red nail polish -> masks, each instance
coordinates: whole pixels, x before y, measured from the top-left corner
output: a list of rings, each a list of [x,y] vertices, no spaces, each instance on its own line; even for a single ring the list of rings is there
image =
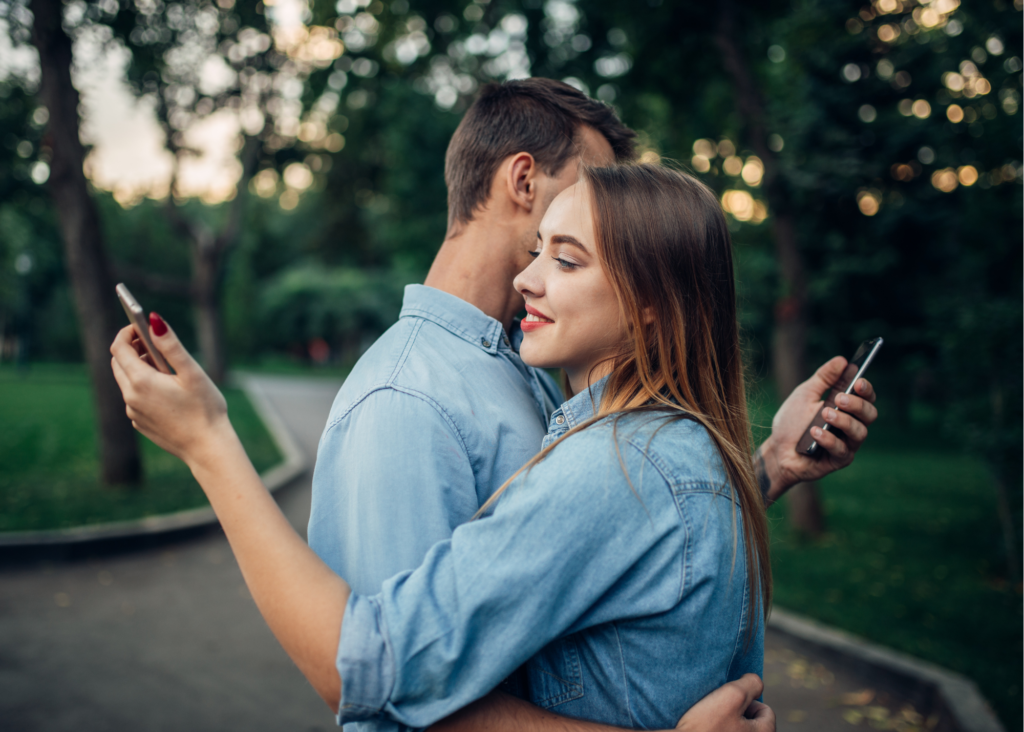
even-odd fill
[[[161,337],[167,333],[167,326],[163,319],[155,312],[151,312],[149,319],[151,328],[156,336]]]

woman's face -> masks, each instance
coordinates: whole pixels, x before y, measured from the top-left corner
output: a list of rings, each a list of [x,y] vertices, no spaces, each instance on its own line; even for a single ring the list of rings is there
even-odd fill
[[[528,316],[521,324],[525,335],[520,354],[525,362],[536,367],[566,369],[574,393],[578,393],[610,371],[611,362],[602,363],[617,353],[626,336],[626,330],[613,289],[597,254],[590,193],[584,183],[577,183],[560,193],[554,200],[540,223],[533,262],[514,279],[514,287],[525,297]]]

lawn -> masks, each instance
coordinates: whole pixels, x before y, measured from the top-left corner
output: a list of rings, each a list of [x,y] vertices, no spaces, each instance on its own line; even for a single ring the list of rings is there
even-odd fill
[[[41,364],[22,374],[8,365],[0,370],[0,531],[50,529],[136,518],[209,505],[185,464],[139,436],[146,479],[141,489],[103,487],[97,482],[98,464],[93,406],[87,377],[83,366]],[[225,389],[230,417],[258,471],[264,470],[282,461],[277,448],[242,391],[235,389]]]
[[[828,523],[825,536],[812,542],[796,535],[788,526],[784,502],[770,509],[776,605],[826,622],[881,644],[952,669],[974,680],[1009,730],[1022,728],[1022,599],[1020,582],[1007,582],[995,489],[983,462],[963,455],[954,446],[939,442],[931,425],[887,425],[885,403],[879,402],[882,420],[873,427],[869,440],[851,467],[829,477],[820,484]],[[760,421],[767,422],[771,414],[762,408]]]

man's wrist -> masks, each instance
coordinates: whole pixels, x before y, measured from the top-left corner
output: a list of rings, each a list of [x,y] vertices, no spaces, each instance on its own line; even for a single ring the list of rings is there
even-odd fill
[[[766,505],[770,505],[782,495],[789,486],[786,482],[779,464],[777,443],[773,436],[769,436],[764,443],[760,446],[755,454],[755,471],[758,481],[758,485],[765,499]]]

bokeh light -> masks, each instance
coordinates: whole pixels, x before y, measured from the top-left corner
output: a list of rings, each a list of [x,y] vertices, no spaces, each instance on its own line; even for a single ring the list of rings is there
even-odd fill
[[[964,118],[964,111],[958,104],[952,104],[947,108],[946,115],[950,122],[957,123],[961,122]]]
[[[959,184],[959,179],[956,171],[950,167],[933,172],[931,179],[931,184],[937,189],[945,193],[951,192],[957,188]]]
[[[703,173],[709,172],[711,166],[710,161],[705,155],[694,155],[691,161],[692,167],[697,171]]]
[[[749,192],[741,190],[728,190],[724,192],[721,200],[723,209],[739,221],[750,221],[754,216],[755,211],[754,200],[752,196]]]
[[[959,183],[964,186],[971,186],[979,180],[979,173],[975,167],[971,165],[965,165],[958,168],[957,173]]]
[[[707,139],[699,139],[694,142],[692,149],[695,155],[702,156],[710,160],[717,156],[717,152],[715,143]]]
[[[881,193],[874,189],[861,190],[857,194],[857,199],[858,207],[862,214],[869,217],[877,214],[881,206]]]
[[[748,157],[741,170],[741,176],[746,184],[755,187],[760,186],[764,173],[764,165],[760,158],[753,156]]]

